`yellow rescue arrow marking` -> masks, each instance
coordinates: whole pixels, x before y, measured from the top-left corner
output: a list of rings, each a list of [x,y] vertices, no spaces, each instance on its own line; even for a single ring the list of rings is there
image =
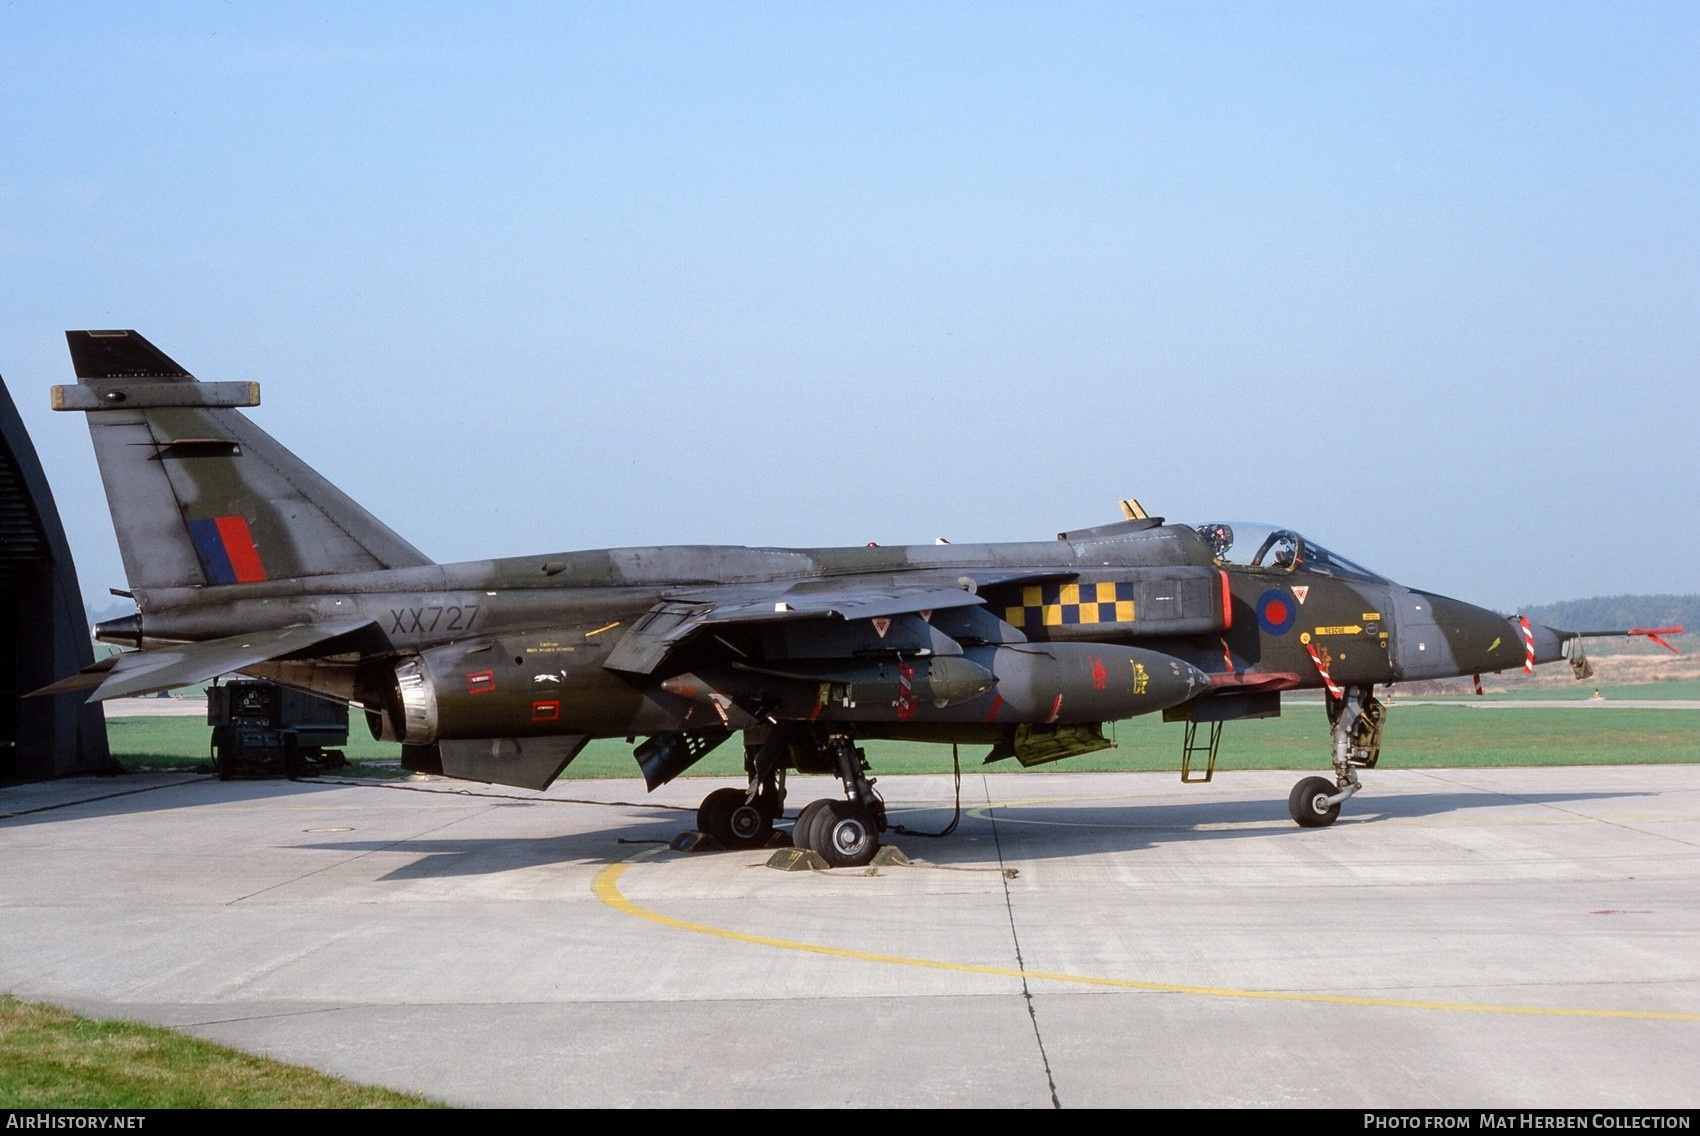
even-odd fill
[[[1340,626],[1325,626],[1316,628],[1314,634],[1320,636],[1355,635],[1362,632],[1362,627],[1358,625],[1342,625]]]

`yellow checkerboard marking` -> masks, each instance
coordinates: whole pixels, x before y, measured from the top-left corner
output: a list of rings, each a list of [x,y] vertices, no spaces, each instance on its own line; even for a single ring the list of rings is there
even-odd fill
[[[1019,627],[1051,627],[1113,623],[1130,623],[1135,621],[1134,584],[1125,582],[1098,582],[1023,586],[1020,605],[1005,608],[1005,621]]]

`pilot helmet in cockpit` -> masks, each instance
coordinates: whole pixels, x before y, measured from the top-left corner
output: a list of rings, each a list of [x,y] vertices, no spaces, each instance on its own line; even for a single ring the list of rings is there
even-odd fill
[[[1213,556],[1219,560],[1224,558],[1234,542],[1233,529],[1225,523],[1199,525],[1196,530],[1210,548]]]

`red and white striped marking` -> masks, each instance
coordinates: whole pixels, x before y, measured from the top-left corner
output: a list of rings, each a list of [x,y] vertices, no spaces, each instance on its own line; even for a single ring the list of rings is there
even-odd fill
[[[1230,675],[1235,672],[1232,654],[1227,641],[1225,634],[1220,637],[1225,668]]]
[[[1525,674],[1533,673],[1536,653],[1535,644],[1530,622],[1526,617],[1519,616],[1519,621],[1525,642],[1525,661],[1523,669]]]
[[[1314,643],[1306,643],[1306,648],[1318,672],[1324,681],[1328,692],[1336,698],[1343,697],[1345,691],[1333,681]]]
[[[1483,696],[1484,692],[1480,673],[1473,674],[1473,688],[1475,696]]]
[[[899,661],[897,669],[899,684],[899,694],[895,705],[897,718],[901,722],[907,722],[912,717],[915,707],[912,686],[914,674],[914,667],[906,661]]]

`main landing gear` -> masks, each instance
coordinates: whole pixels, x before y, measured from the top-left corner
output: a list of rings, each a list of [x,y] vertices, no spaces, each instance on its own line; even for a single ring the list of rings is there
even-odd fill
[[[1289,812],[1293,820],[1302,827],[1312,828],[1327,827],[1337,819],[1341,805],[1361,788],[1355,771],[1360,768],[1373,768],[1378,760],[1386,706],[1373,696],[1373,687],[1354,686],[1346,688],[1341,697],[1328,696],[1327,709],[1331,725],[1332,758],[1335,771],[1334,780],[1318,776],[1304,778],[1294,786],[1289,796]]]
[[[846,800],[818,799],[802,807],[790,831],[793,846],[818,853],[832,867],[864,866],[872,861],[880,846],[880,833],[887,828],[884,802],[873,787],[864,754],[846,735],[832,735],[823,740],[793,737],[789,731],[775,729],[761,746],[746,749],[747,789],[721,788],[709,794],[698,809],[697,828],[725,847],[737,849],[763,848],[773,838],[774,823],[781,815],[786,795],[785,770],[793,742],[823,767],[804,769],[808,772],[834,771],[844,786]]]
[[[750,849],[766,846],[773,836],[775,821],[781,816],[786,796],[784,748],[766,744],[759,747],[747,747],[745,761],[749,787],[744,790],[728,787],[715,790],[704,799],[697,812],[697,830],[711,836],[724,847],[732,849]]]
[[[738,849],[758,848],[768,844],[781,806],[776,798],[758,791],[753,795],[737,788],[725,787],[711,792],[699,807],[697,815],[697,831],[710,834],[724,847]]]
[[[887,828],[884,802],[874,789],[863,752],[845,735],[833,735],[826,740],[824,750],[844,787],[847,800],[819,799],[803,807],[791,830],[794,847],[816,852],[832,867],[862,866],[871,862],[880,847],[879,834]]]

